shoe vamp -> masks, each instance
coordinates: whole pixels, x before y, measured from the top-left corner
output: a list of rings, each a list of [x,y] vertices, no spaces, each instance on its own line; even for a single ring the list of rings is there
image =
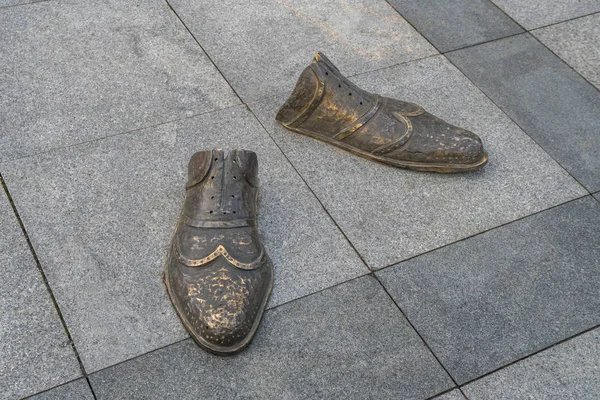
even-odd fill
[[[481,155],[482,147],[480,139],[473,133],[450,124],[426,112],[418,116],[407,117],[411,122],[414,131],[407,143],[398,149],[385,155],[387,157],[415,161],[423,161],[441,163],[469,163],[477,161]]]
[[[177,233],[177,237],[180,254],[187,259],[198,260],[206,257],[215,251],[220,245],[224,247],[231,256],[238,261],[244,263],[248,263],[254,261],[260,256],[262,247],[261,247],[256,230],[250,227],[221,229],[219,228],[196,228],[185,225],[181,225]]]

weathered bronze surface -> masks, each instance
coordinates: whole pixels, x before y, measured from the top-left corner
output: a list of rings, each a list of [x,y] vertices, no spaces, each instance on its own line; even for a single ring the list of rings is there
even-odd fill
[[[488,158],[479,137],[473,133],[450,124],[434,116],[415,104],[384,97],[364,91],[353,84],[321,53],[317,53],[313,61],[301,74],[293,93],[277,113],[276,120],[289,129],[327,142],[361,156],[398,167],[422,171],[457,172],[474,170],[486,164]]]
[[[228,154],[221,149],[195,153],[189,162],[185,201],[178,225],[172,241],[165,273],[165,282],[172,302],[185,327],[196,342],[208,351],[222,355],[233,354],[242,350],[250,343],[257,329],[271,291],[273,282],[273,266],[260,241],[257,229],[258,165],[256,153],[245,150],[233,150]]]

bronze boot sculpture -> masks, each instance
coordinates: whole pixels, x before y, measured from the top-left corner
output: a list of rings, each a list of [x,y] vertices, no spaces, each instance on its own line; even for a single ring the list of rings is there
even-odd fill
[[[317,53],[312,63],[301,73],[293,93],[277,113],[276,120],[288,129],[319,139],[342,148],[360,156],[398,167],[421,171],[430,171],[446,173],[474,170],[486,164],[487,156],[479,137],[473,133],[450,124],[430,114],[418,105],[384,97],[364,91],[353,84],[321,53]]]
[[[233,354],[242,350],[250,343],[262,317],[273,283],[273,266],[260,241],[257,229],[258,173],[257,155],[253,152],[245,150],[233,150],[228,154],[221,149],[195,153],[189,162],[185,201],[178,225],[174,235],[165,269],[165,282],[172,302],[185,327],[197,344],[211,352],[223,355]]]

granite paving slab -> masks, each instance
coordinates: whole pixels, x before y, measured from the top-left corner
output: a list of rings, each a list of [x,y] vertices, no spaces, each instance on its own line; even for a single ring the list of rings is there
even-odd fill
[[[445,52],[523,32],[523,29],[491,2],[487,0],[455,0],[449,1],[427,0],[389,0],[391,4],[425,37],[441,52]]]
[[[600,204],[587,195],[586,197],[526,218],[413,259],[377,273],[381,281],[451,375],[461,384],[599,324],[600,320],[600,249],[597,242],[600,235]]]
[[[275,265],[275,287],[269,306],[277,305],[367,273],[367,269],[315,198],[258,122],[243,105],[232,108],[56,151],[3,164],[1,169],[62,310],[87,371],[94,371],[187,337],[168,300],[162,280],[162,272],[168,246],[182,205],[189,158],[197,151],[216,147],[252,149],[258,153],[261,185],[259,227],[267,250]]]
[[[212,355],[199,349],[190,339],[93,374],[90,379],[98,399],[161,399],[165,398],[190,399],[346,399],[353,398],[402,399],[424,399],[453,387],[450,379],[375,279],[368,275],[268,311],[252,344],[240,355],[225,358]]]
[[[0,86],[3,94],[0,98],[0,106],[4,112],[0,118],[3,133],[0,137],[0,160],[14,159],[26,155],[86,141],[237,104],[239,100],[213,65],[165,2],[161,0],[134,2],[119,0],[88,2],[76,0],[60,0],[0,9],[0,58],[3,64]]]
[[[0,190],[0,399],[12,399],[30,395],[63,383],[81,376],[79,365],[49,294],[35,263],[12,208],[1,187]]]
[[[446,175],[402,170],[360,158],[338,148],[285,129],[274,120],[277,108],[284,102],[286,95],[253,102],[249,104],[294,165],[371,268],[378,269],[588,193],[455,68],[441,55],[358,76],[351,80],[365,89],[423,105],[427,110],[452,123],[470,130],[481,136],[489,153],[490,163],[478,172]]]
[[[525,1],[521,0],[491,0],[525,28],[529,30],[556,23],[600,11],[600,2],[597,0],[530,0]]]
[[[512,118],[529,135],[577,179],[591,191],[600,190],[600,156],[600,93],[596,88],[588,83],[544,46],[528,34],[524,34],[472,47],[447,54],[450,60]]]
[[[439,396],[436,397],[432,400],[466,400],[466,399],[458,389],[455,389],[451,391]]]
[[[316,2],[309,0],[264,0],[249,2],[234,0],[208,1],[168,0],[243,100],[255,99],[290,90],[294,85],[298,75],[310,63],[317,50],[323,51],[350,74],[368,71],[435,54],[436,50],[418,33],[384,0],[323,0]]]
[[[540,399],[562,399],[597,400],[600,393],[600,329],[595,329],[530,357],[474,382],[463,388],[470,400],[496,399],[501,400]]]
[[[600,13],[539,29],[531,33],[590,82],[600,89],[600,45]]]
[[[41,393],[29,398],[31,400],[94,400],[94,397],[85,378],[82,378],[75,381],[73,381],[45,392]]]
[[[0,8],[2,7],[6,7],[20,5],[24,5],[38,2],[43,1],[48,1],[46,0],[0,0]]]

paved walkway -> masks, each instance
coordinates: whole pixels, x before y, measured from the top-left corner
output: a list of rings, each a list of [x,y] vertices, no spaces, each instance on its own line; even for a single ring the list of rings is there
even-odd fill
[[[599,399],[600,383],[600,0],[297,0],[102,0],[0,0],[0,171],[3,187],[0,197],[0,400],[35,395],[34,399],[424,399],[442,395],[437,399]],[[167,247],[182,203],[187,161],[194,152],[215,147],[255,149],[259,156],[261,184],[260,230],[276,268],[276,286],[262,325],[252,345],[241,355],[226,359],[204,353],[191,341],[171,308],[161,277]],[[490,154],[490,163],[480,171],[455,176],[412,172],[376,164],[278,126],[274,114],[317,49],[325,53],[362,88],[423,105],[431,112],[481,136]]]

